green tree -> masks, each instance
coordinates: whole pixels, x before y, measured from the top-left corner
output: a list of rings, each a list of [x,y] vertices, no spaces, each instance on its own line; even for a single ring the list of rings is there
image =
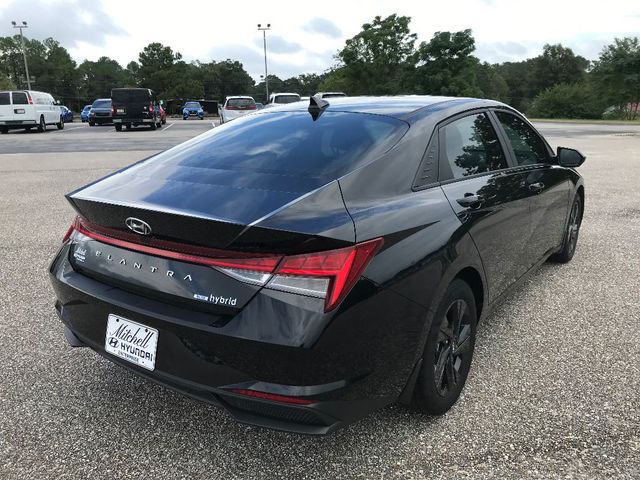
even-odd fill
[[[560,44],[544,44],[542,55],[533,58],[533,67],[530,76],[530,81],[533,95],[560,83],[569,84],[581,82],[585,80],[586,76],[586,71],[589,66],[589,61],[579,55],[575,55],[571,48],[564,47]]]
[[[153,89],[159,95],[163,97],[167,96],[168,91],[171,87],[171,81],[172,77],[170,72],[175,62],[181,60],[182,56],[179,52],[175,52],[169,47],[157,42],[148,44],[139,55],[139,66],[137,74],[140,86]]]
[[[81,88],[82,96],[86,98],[91,102],[97,98],[106,98],[110,97],[112,88],[126,86],[127,74],[117,61],[108,57],[104,56],[94,62],[86,60],[78,67],[82,80],[82,86]]]
[[[476,64],[476,74],[477,84],[479,88],[483,93],[483,97],[504,102],[508,102],[508,86],[505,80],[495,67],[486,62]]]
[[[345,47],[337,53],[337,58],[340,62],[339,68],[329,73],[326,80],[327,85],[339,84],[344,91],[351,95],[372,94],[393,94],[407,89],[408,81],[413,73],[415,61],[415,53],[414,46],[417,36],[409,30],[410,17],[393,14],[383,19],[377,15],[372,22],[363,24],[361,32],[346,41]],[[340,81],[330,80],[330,77],[339,71]]]
[[[4,72],[0,71],[0,90],[11,90],[15,88],[15,85],[11,80]]]
[[[475,49],[475,41],[470,29],[456,32],[436,32],[430,42],[422,42],[418,51],[419,64],[416,74],[416,81],[418,88],[421,92],[433,95],[473,96],[481,96],[482,92],[477,83],[475,68],[479,62],[472,54]]]
[[[596,93],[588,82],[584,81],[579,83],[569,84],[564,83],[555,85],[545,90],[535,97],[528,111],[529,115],[544,118],[575,118],[592,119],[601,118],[606,105],[602,98]]]
[[[628,118],[635,118],[638,114],[638,103],[640,103],[640,43],[638,37],[628,37],[620,39],[616,38],[612,44],[605,46],[595,64],[591,74],[599,94],[611,104],[618,106],[622,112],[627,112]]]

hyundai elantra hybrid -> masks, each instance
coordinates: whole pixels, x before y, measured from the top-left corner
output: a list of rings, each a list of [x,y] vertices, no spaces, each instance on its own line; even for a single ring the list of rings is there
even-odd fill
[[[200,400],[223,407],[240,422],[300,433],[325,434],[395,401],[432,415],[443,414],[456,403],[470,370],[478,323],[504,294],[547,259],[566,263],[574,256],[585,203],[584,181],[575,170],[586,158],[574,149],[559,147],[555,152],[524,116],[505,104],[489,100],[424,96],[311,99],[249,114],[73,191],[66,196],[77,213],[49,270],[57,298],[55,306],[70,346],[87,346],[122,367]]]

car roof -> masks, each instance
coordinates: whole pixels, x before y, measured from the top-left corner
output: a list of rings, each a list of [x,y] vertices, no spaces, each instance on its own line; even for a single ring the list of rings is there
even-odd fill
[[[403,96],[384,96],[374,97],[370,96],[346,97],[337,97],[326,99],[329,104],[327,110],[335,111],[365,113],[377,114],[400,118],[408,117],[421,110],[436,106],[445,108],[457,105],[463,106],[467,109],[494,106],[506,106],[503,103],[491,100],[473,98],[419,95],[407,95]],[[309,104],[305,102],[296,102],[273,108],[269,111],[307,110]]]

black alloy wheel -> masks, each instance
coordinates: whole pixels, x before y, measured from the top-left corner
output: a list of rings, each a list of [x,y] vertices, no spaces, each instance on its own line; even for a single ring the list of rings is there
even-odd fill
[[[57,123],[56,124],[57,129],[59,130],[63,130],[64,128],[64,121],[62,117],[60,117],[60,121]]]
[[[573,258],[576,249],[582,218],[582,200],[580,195],[576,195],[572,206],[563,240],[563,245],[561,250],[552,256],[552,259],[560,263],[567,263]]]
[[[413,407],[423,412],[434,415],[441,415],[450,409],[458,399],[466,381],[471,364],[475,343],[477,317],[474,294],[468,284],[462,280],[456,279],[451,283],[438,308],[432,324],[423,355],[421,370],[414,392]]]

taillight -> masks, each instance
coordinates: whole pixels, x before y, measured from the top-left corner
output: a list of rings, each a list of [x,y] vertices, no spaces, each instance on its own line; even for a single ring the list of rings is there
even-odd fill
[[[116,108],[114,107],[113,106],[111,110],[112,116],[115,116],[116,114]]]
[[[248,105],[246,108],[249,110],[256,110],[257,108],[258,107],[254,104],[252,105]]]
[[[29,105],[33,105],[33,100],[30,94],[27,91],[27,95],[28,103]]]
[[[316,401],[304,398],[281,395],[246,389],[231,388],[227,390],[235,394],[252,397],[260,399],[295,405],[307,405],[316,403]]]
[[[225,107],[225,110],[238,110],[238,107],[234,106],[231,106],[229,105]]]
[[[148,110],[150,113],[153,112],[153,105],[150,104],[148,107]]]
[[[346,296],[358,280],[366,267],[383,244],[383,238],[378,238],[340,249],[289,256],[273,254],[251,254],[218,250],[206,247],[191,246],[175,242],[151,238],[145,240],[145,244],[141,244],[138,235],[92,224],[81,217],[77,217],[68,234],[74,229],[86,236],[108,244],[156,256],[213,267],[241,282],[264,287],[268,289],[325,299],[325,311],[329,311],[336,307]]]

